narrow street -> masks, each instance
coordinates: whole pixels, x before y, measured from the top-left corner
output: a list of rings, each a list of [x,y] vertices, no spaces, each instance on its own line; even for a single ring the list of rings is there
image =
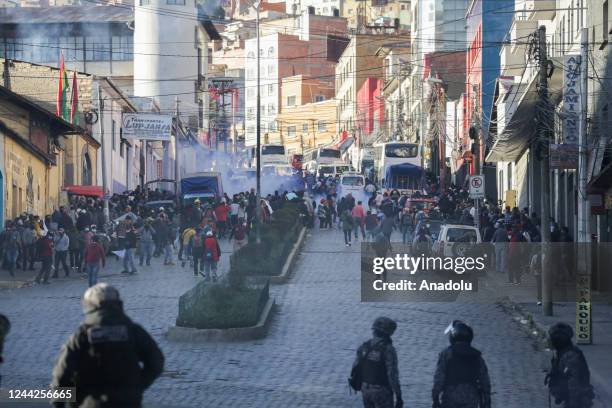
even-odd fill
[[[159,258],[151,269],[141,269],[137,276],[120,276],[118,263],[112,262],[102,280],[117,286],[121,292],[128,315],[154,334],[166,357],[165,373],[145,395],[146,406],[155,407],[360,407],[360,395],[350,395],[346,380],[358,345],[370,336],[370,326],[375,317],[385,315],[397,320],[398,328],[393,340],[398,352],[405,407],[430,407],[432,378],[438,353],[448,342],[443,332],[452,319],[463,319],[475,328],[474,345],[484,353],[493,385],[493,406],[511,408],[547,406],[547,394],[543,384],[546,355],[535,349],[532,340],[524,335],[510,317],[492,303],[471,304],[467,303],[360,303],[359,268],[359,246],[344,247],[340,230],[316,231],[308,237],[289,283],[271,288],[279,307],[269,334],[263,340],[231,343],[179,343],[166,341],[164,333],[174,322],[177,312],[178,297],[197,282],[188,269],[162,267]],[[86,287],[86,280],[70,279],[43,286],[0,291],[1,308],[15,324],[6,342],[3,386],[35,388],[49,383],[54,360],[62,344],[81,320],[80,297]],[[222,271],[227,268],[229,244],[223,243]]]

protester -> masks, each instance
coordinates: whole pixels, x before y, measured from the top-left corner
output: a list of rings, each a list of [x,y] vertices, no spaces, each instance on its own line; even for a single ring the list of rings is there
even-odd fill
[[[105,267],[105,253],[104,248],[100,245],[99,241],[99,237],[95,236],[89,244],[85,247],[84,257],[85,269],[88,275],[89,287],[93,286],[97,283],[97,279],[100,268],[100,266]]]
[[[37,283],[49,284],[49,276],[51,271],[53,259],[53,238],[52,234],[45,231],[41,232],[41,239],[38,240],[38,252],[40,259],[42,263],[41,268],[38,273],[34,281]]]
[[[340,220],[342,225],[342,229],[344,234],[344,239],[346,247],[351,247],[351,237],[354,224],[354,219],[351,214],[350,209],[346,208],[341,214]]]
[[[154,245],[154,236],[156,233],[152,226],[152,219],[149,218],[145,220],[144,225],[140,228],[139,233],[140,237],[139,244],[139,265],[141,268],[146,260],[146,266],[150,266],[151,258],[153,253]]]
[[[206,237],[204,241],[204,253],[203,257],[204,269],[204,275],[205,281],[210,281],[211,275],[212,271],[212,278],[213,282],[217,282],[217,265],[219,261],[221,254],[221,250],[219,244],[212,231],[208,231],[206,234]]]
[[[65,233],[64,227],[60,227],[57,233],[54,238],[55,259],[54,266],[55,270],[53,275],[53,279],[58,277],[60,263],[61,263],[65,273],[65,277],[69,277],[69,270],[68,266],[67,259],[69,248],[69,237]]]
[[[124,242],[124,246],[123,269],[122,273],[132,275],[136,273],[137,271],[134,264],[134,253],[137,246],[137,236],[133,226],[129,224],[126,228]]]
[[[354,237],[357,241],[359,231],[361,231],[362,239],[366,239],[365,232],[365,218],[366,214],[363,206],[362,201],[358,201],[356,206],[353,207],[351,211],[354,221],[353,226],[354,224]]]

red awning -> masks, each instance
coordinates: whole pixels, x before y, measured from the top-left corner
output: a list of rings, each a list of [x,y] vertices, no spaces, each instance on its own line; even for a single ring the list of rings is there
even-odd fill
[[[97,197],[103,197],[103,190],[101,186],[95,186],[73,185],[67,185],[69,186],[64,186],[63,190],[69,193],[79,195]]]

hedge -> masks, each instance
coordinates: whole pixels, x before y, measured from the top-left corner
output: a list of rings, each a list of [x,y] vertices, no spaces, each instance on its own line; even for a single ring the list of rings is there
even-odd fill
[[[247,327],[256,325],[263,310],[269,298],[269,286],[235,288],[220,284],[211,285],[210,283],[201,282],[179,298],[179,312],[176,322],[176,326],[189,327],[200,329],[221,329]]]
[[[247,276],[279,276],[290,252],[300,233],[302,226],[298,204],[286,202],[283,207],[273,213],[271,221],[262,225],[260,233],[261,241],[258,245],[255,240],[255,233],[251,234],[249,241],[246,245],[230,257],[230,269],[228,274],[230,286],[237,288],[242,287]]]

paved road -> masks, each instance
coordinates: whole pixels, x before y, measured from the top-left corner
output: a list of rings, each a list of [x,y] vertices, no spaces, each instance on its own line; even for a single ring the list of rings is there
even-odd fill
[[[394,341],[399,355],[402,386],[407,407],[430,407],[431,382],[438,351],[448,343],[442,332],[452,319],[461,318],[473,325],[476,331],[475,345],[482,350],[488,363],[494,390],[494,406],[508,408],[547,407],[541,370],[545,356],[534,349],[533,344],[502,311],[493,304],[416,303],[410,304],[360,303],[359,268],[359,246],[345,248],[339,231],[316,231],[309,237],[297,264],[295,274],[288,284],[272,288],[281,310],[274,319],[268,338],[257,341],[197,344],[168,342],[162,334],[173,323],[177,312],[177,298],[198,280],[186,270],[165,268],[158,264],[131,277],[112,274],[104,279],[118,287],[123,295],[127,313],[153,333],[166,355],[166,372],[146,394],[145,400],[151,407],[360,407],[358,396],[349,395],[346,379],[357,346],[369,336],[371,321],[381,314],[397,319],[399,325]],[[80,297],[86,285],[85,280],[65,280],[51,285],[0,291],[0,309],[11,317],[15,327],[6,344],[3,385],[9,387],[36,387],[48,384],[55,357],[61,345],[81,320]],[[227,257],[221,261],[227,267]]]

